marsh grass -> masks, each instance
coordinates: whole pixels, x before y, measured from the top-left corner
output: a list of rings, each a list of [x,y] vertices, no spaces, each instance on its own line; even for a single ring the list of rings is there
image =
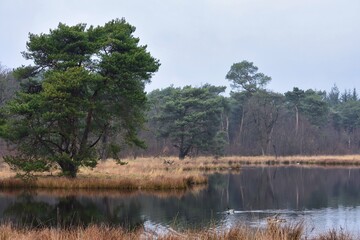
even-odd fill
[[[319,240],[352,240],[355,238],[348,233],[347,233],[342,229],[339,230],[341,231],[337,231],[334,229],[332,229],[327,232],[328,233],[321,234],[317,237],[314,239]],[[360,238],[356,238],[356,239],[360,239]]]
[[[152,160],[153,166],[145,160],[139,161],[132,161],[125,165],[117,165],[115,161],[109,160],[99,163],[97,167],[93,169],[84,168],[80,170],[77,178],[72,179],[58,176],[59,171],[52,172],[51,175],[39,174],[33,180],[25,181],[15,177],[16,175],[8,168],[0,170],[0,188],[5,189],[29,189],[33,188],[62,189],[89,189],[93,190],[98,189],[137,190],[145,189],[150,190],[188,189],[198,185],[203,185],[207,183],[207,177],[201,173],[195,173],[185,172],[175,168],[171,169],[167,169],[161,164],[156,164]]]
[[[94,239],[98,240],[107,239],[148,239],[171,240],[186,240],[184,239],[209,240],[215,239],[224,240],[232,239],[247,240],[298,240],[304,238],[303,226],[302,224],[288,225],[284,226],[277,224],[269,224],[266,228],[256,229],[244,226],[237,226],[230,229],[219,232],[212,229],[195,230],[184,232],[171,232],[165,235],[160,235],[153,232],[147,232],[143,229],[139,229],[135,231],[129,231],[116,227],[112,227],[93,225],[86,227],[79,227],[67,229],[46,228],[40,229],[22,229],[14,227],[10,224],[4,224],[0,226],[0,240],[15,239],[24,239],[22,240],[34,239],[41,240],[46,239],[57,240]],[[326,238],[334,235],[321,235],[322,239],[334,239],[332,238]]]
[[[244,166],[249,165],[264,165],[268,166],[275,165],[298,165],[307,166],[305,165],[314,166],[360,166],[360,155],[336,155],[332,156],[283,156],[279,157],[271,156],[254,156],[250,157],[240,156],[231,156],[225,157],[218,159],[218,160],[200,157],[194,161],[195,163],[185,163],[189,170],[197,167],[199,169],[219,170],[224,169],[239,169]]]
[[[111,189],[134,190],[144,189],[151,190],[188,189],[196,185],[207,184],[207,174],[213,172],[236,171],[240,171],[243,166],[278,165],[311,166],[360,166],[360,155],[345,155],[343,156],[301,156],[279,157],[269,156],[247,157],[242,156],[224,157],[219,159],[215,159],[211,157],[186,158],[185,160],[179,160],[174,157],[169,157],[125,159],[126,165],[119,165],[113,160],[102,161],[93,169],[85,168],[81,168],[76,179],[72,179],[57,176],[61,172],[55,169],[50,173],[40,174],[36,175],[36,179],[23,181],[15,177],[17,175],[6,165],[1,163],[0,174],[0,188],[37,188],[60,189]]]
[[[354,239],[351,235],[343,231],[331,230],[325,233],[309,238],[304,231],[303,223],[288,224],[270,223],[264,228],[253,228],[242,225],[235,226],[229,229],[221,230],[215,230],[212,228],[197,230],[189,230],[181,232],[171,231],[165,235],[151,231],[147,231],[143,228],[138,228],[132,231],[124,229],[120,227],[111,227],[103,225],[92,225],[85,227],[72,227],[64,229],[44,227],[45,228],[21,228],[13,226],[11,223],[5,223],[0,225],[0,240],[18,239],[27,240],[43,240],[47,239],[54,240],[71,240],[90,239],[88,240],[117,239],[147,239],[170,240],[185,240],[189,239],[198,240],[298,240],[302,239],[325,240],[347,240]]]
[[[0,239],[3,240],[21,239],[24,240],[77,240],[81,239],[98,240],[107,239],[111,240],[120,239],[140,239],[141,231],[133,232],[127,231],[120,228],[116,228],[103,226],[97,226],[95,225],[84,228],[80,227],[72,229],[61,229],[61,230],[54,228],[32,229],[19,229],[14,227],[10,224],[5,224],[0,226]]]
[[[83,189],[94,190],[98,189],[119,190],[142,190],[140,189],[154,190],[188,189],[197,184],[206,184],[207,180],[206,176],[181,176],[177,177],[159,176],[153,178],[145,177],[142,179],[135,179],[123,177],[124,178],[115,178],[111,179],[103,178],[79,177],[75,179],[70,179],[63,177],[47,177],[39,176],[38,178],[32,181],[25,181],[13,177],[0,180],[0,188],[5,189],[30,189],[34,188],[61,189]]]

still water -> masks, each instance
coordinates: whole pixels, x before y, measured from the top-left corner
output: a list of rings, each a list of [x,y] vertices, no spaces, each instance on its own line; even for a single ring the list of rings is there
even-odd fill
[[[190,191],[182,192],[151,193],[147,192],[119,192],[115,191],[101,192],[38,191],[34,192],[14,191],[0,191],[0,220],[13,223],[21,226],[40,227],[44,226],[63,227],[92,224],[118,225],[132,229],[140,227],[150,231],[165,232],[175,230],[191,228],[213,227],[221,229],[240,224],[244,224],[255,227],[265,227],[267,218],[276,215],[286,220],[286,223],[303,222],[308,236],[324,232],[330,229],[342,229],[356,235],[360,234],[360,168],[312,168],[290,167],[250,167],[242,169],[239,173],[219,174],[211,174],[208,186]],[[227,208],[235,209],[234,214],[226,214]]]

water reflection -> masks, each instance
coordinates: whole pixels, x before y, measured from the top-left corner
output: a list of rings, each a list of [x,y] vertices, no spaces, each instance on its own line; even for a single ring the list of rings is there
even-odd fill
[[[178,229],[202,227],[212,225],[224,227],[240,223],[258,226],[264,224],[266,217],[279,214],[288,220],[305,220],[310,228],[316,227],[318,232],[344,224],[352,231],[359,231],[356,222],[360,214],[360,168],[308,168],[286,167],[268,167],[264,168],[244,168],[240,174],[215,174],[210,176],[209,185],[205,188],[197,191],[162,193],[134,192],[136,193],[113,192],[0,192],[0,221],[10,221],[20,226],[41,227],[45,226],[62,227],[84,226],[91,224],[119,225],[129,229],[135,229],[141,227],[172,227]],[[234,214],[229,215],[224,212],[228,207],[236,210]]]
[[[346,168],[314,168],[278,167],[269,167],[267,168],[249,168],[245,170],[239,175],[228,174],[228,185],[226,189],[228,197],[223,197],[223,206],[228,204],[235,208],[245,210],[286,209],[302,210],[311,209],[316,209],[329,207],[348,206],[358,206],[360,202],[360,169]],[[221,181],[214,180],[214,184]],[[223,177],[219,176],[220,180]]]
[[[108,197],[88,197],[71,195],[62,197],[44,196],[38,196],[33,192],[24,192],[17,196],[15,201],[13,197],[2,199],[1,202],[7,205],[2,213],[2,220],[7,222],[10,221],[21,227],[23,226],[28,227],[37,228],[46,226],[67,228],[79,226],[85,226],[92,224],[119,225],[129,229],[134,229],[143,225],[144,221],[141,217],[141,205],[138,200],[127,202],[120,198],[116,205],[112,204]]]

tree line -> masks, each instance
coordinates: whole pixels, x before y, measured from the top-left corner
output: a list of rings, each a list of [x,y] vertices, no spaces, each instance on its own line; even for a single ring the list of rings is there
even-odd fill
[[[305,90],[297,87],[283,94],[267,90],[266,86],[272,79],[268,76],[259,72],[257,67],[250,61],[242,61],[232,65],[226,76],[231,85],[230,96],[224,96],[225,87],[206,85],[199,87],[186,86],[182,88],[170,87],[160,90],[154,90],[148,94],[150,110],[147,115],[148,119],[147,128],[150,132],[143,135],[148,145],[148,150],[141,153],[148,155],[161,154],[178,154],[180,159],[186,155],[190,156],[203,155],[212,155],[216,157],[225,155],[298,155],[339,154],[352,154],[359,153],[360,145],[360,102],[356,89],[340,92],[337,86],[333,86],[329,92],[310,89]]]
[[[225,77],[229,80],[231,91],[229,97],[224,94],[226,87],[207,84],[197,87],[192,86],[178,87],[171,86],[146,93],[145,86],[160,66],[160,62],[147,51],[146,46],[139,45],[139,39],[133,36],[135,28],[123,19],[116,19],[97,27],[80,24],[70,26],[60,23],[57,28],[41,34],[29,34],[26,51],[22,53],[25,59],[32,60],[33,64],[10,70],[0,66],[0,135],[10,148],[2,147],[3,159],[14,168],[29,173],[35,171],[46,171],[54,167],[60,168],[65,176],[75,177],[80,166],[94,167],[100,159],[113,158],[121,162],[121,157],[142,155],[146,156],[177,155],[180,159],[201,155],[220,157],[226,155],[282,155],[335,154],[357,153],[360,146],[359,128],[360,124],[360,102],[356,90],[345,90],[342,94],[335,85],[329,93],[310,89],[304,90],[296,87],[284,94],[271,91],[265,88],[272,78],[263,73],[251,62],[245,60],[232,65]]]

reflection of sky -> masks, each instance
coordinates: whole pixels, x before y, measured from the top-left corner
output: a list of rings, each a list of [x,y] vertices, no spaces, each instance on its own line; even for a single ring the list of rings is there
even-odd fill
[[[318,234],[333,229],[339,231],[342,229],[346,232],[351,233],[358,237],[360,233],[360,227],[359,223],[360,219],[360,206],[349,208],[351,207],[344,207],[340,206],[337,208],[328,208],[317,211],[312,211],[311,213],[304,215],[304,219],[307,229],[308,230],[315,229],[310,234]]]
[[[338,232],[343,231],[354,236],[360,236],[360,227],[359,223],[360,219],[360,206],[354,207],[346,207],[340,206],[337,208],[327,208],[315,210],[296,211],[286,210],[265,210],[243,211],[235,211],[235,214],[218,213],[223,216],[219,223],[218,229],[229,229],[234,226],[243,225],[256,228],[262,228],[267,226],[267,218],[277,215],[278,218],[285,220],[285,225],[293,225],[299,223],[304,223],[304,232],[306,237],[312,237],[317,236],[322,233],[325,233],[333,229]]]
[[[328,208],[316,210],[295,211],[287,210],[269,210],[237,211],[233,214],[228,214],[225,212],[221,212],[217,213],[221,216],[216,228],[216,231],[223,231],[235,226],[244,225],[256,228],[265,228],[267,225],[267,218],[276,215],[280,218],[285,220],[286,222],[281,224],[290,225],[294,225],[298,223],[304,223],[304,236],[311,238],[319,235],[333,229],[338,232],[343,231],[346,233],[350,233],[354,236],[359,236],[360,232],[360,227],[359,223],[360,217],[360,206],[356,207],[344,207],[340,206],[337,208]],[[144,224],[144,229],[149,233],[153,233],[158,236],[162,236],[171,233],[179,234],[175,230],[168,225],[153,222],[148,220]]]

